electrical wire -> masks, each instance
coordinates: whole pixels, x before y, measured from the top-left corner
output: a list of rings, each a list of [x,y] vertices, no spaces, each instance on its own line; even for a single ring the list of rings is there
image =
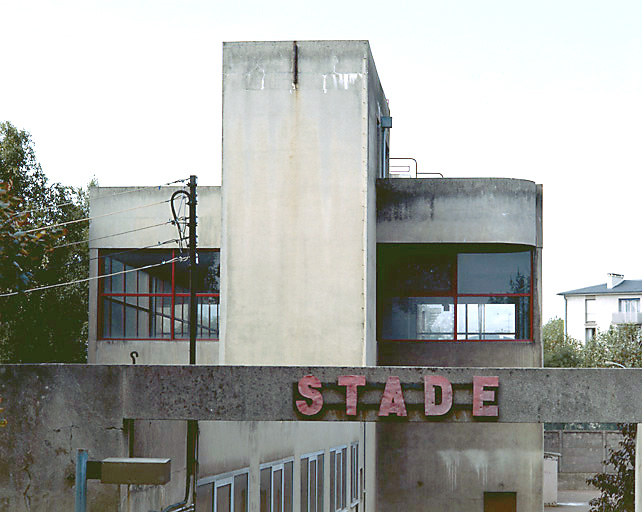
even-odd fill
[[[166,225],[175,223],[171,220],[161,223],[140,228],[138,228],[126,231],[94,238],[88,239],[57,245],[52,247],[52,249],[67,247],[84,243],[87,243],[104,239],[132,233]]]
[[[64,286],[86,282],[128,273],[147,269],[179,261],[183,262],[189,259],[186,257],[176,257],[159,263],[158,263],[108,274],[80,279],[72,281],[28,289],[20,291],[17,291],[1,294],[0,297],[7,297],[36,291],[40,291]]]
[[[137,187],[128,190],[108,195],[96,197],[91,199],[93,203],[93,201],[105,199],[140,191],[151,187]],[[20,216],[37,211],[44,211],[47,209],[41,208],[33,208],[35,209],[26,210],[18,212],[11,216],[9,220],[11,220]],[[178,183],[183,183],[190,180],[189,178],[185,178],[166,183],[152,187],[153,188],[157,188],[159,189],[164,186],[169,186]],[[69,202],[57,204],[53,206],[57,208],[79,204],[75,201],[69,201]]]
[[[22,231],[18,232],[22,234],[27,234],[35,232],[39,232],[55,228],[73,224],[85,221],[88,221],[116,214],[125,213],[139,209],[145,208],[167,203],[171,200],[165,200],[161,201],[131,208],[94,216],[86,217],[65,222],[44,226],[39,228],[35,228],[28,230]]]
[[[155,244],[137,248],[130,249],[113,253],[109,253],[101,256],[97,256],[92,258],[89,258],[88,261],[101,260],[99,259],[110,258],[119,255],[125,254],[138,251],[155,248],[160,246],[165,245],[172,243],[178,242],[179,239],[172,239],[162,242],[158,242]]]

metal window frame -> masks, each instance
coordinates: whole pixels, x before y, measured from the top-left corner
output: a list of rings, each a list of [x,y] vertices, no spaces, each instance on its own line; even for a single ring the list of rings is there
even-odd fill
[[[358,441],[350,443],[350,507],[356,506],[360,501],[359,474],[359,447],[360,443]],[[354,496],[352,495],[354,490]]]
[[[209,485],[212,485],[212,506],[211,510],[214,512],[221,512],[217,510],[217,489],[226,485],[231,485],[230,510],[234,512],[234,483],[237,476],[245,474],[247,477],[248,490],[246,498],[247,502],[246,507],[249,511],[250,479],[250,467],[240,469],[200,479],[196,483],[197,488]]]
[[[138,272],[132,272],[136,277],[136,293],[126,293],[126,278],[123,279],[123,292],[105,291],[105,279],[98,279],[98,299],[97,303],[98,313],[98,339],[114,341],[184,341],[189,340],[188,336],[176,336],[175,327],[175,321],[186,323],[189,321],[176,318],[176,298],[190,298],[189,292],[176,292],[176,262],[168,263],[171,267],[171,275],[170,292],[165,291],[165,285],[162,292],[151,293],[151,280],[149,291],[145,293],[139,292],[139,277]],[[154,313],[154,315],[169,319],[169,335],[164,337],[164,331],[161,331],[161,336],[151,337],[139,337],[117,336],[105,335],[104,322],[105,317],[104,298],[116,303],[119,298],[123,309],[122,318],[123,333],[126,334],[126,306],[138,308],[138,306],[127,303],[126,297],[148,297],[150,301],[150,316],[151,314],[151,300],[160,298],[164,307],[164,299],[171,299],[171,309],[169,315],[159,314]],[[109,271],[105,271],[105,257],[113,251],[117,252],[121,249],[108,249],[99,249],[99,257],[98,276],[111,273],[111,265]],[[219,309],[217,313],[217,331],[219,331],[220,309],[220,293],[210,293],[200,292],[196,294],[197,300],[207,298],[216,298]],[[214,337],[197,336],[197,340],[208,341],[219,341],[218,335]],[[205,252],[220,253],[220,249],[216,248],[200,249],[197,252]],[[177,249],[171,248],[163,251],[171,251],[171,258],[176,257]],[[150,254],[159,251],[155,249],[146,249],[140,251]],[[139,325],[136,321],[136,332],[138,333]],[[202,328],[212,331],[211,327]],[[201,307],[201,321],[203,309]]]
[[[311,508],[311,489],[310,466],[311,459],[316,462],[316,472],[317,478],[315,500],[318,500],[319,490],[318,482],[319,480],[319,456],[323,457],[324,471],[325,469],[325,463],[326,459],[324,450],[322,450],[300,455],[300,461],[307,459],[307,464],[308,468],[306,485],[307,489],[308,502],[305,508],[303,508],[303,504],[300,504],[301,510],[305,512],[309,512]],[[323,504],[325,500],[323,494],[325,487],[325,475],[321,472],[321,480],[324,486],[321,492],[321,498]]]
[[[294,457],[289,457],[266,463],[259,464],[259,473],[265,469],[270,469],[270,489],[269,512],[285,512],[285,465],[288,463],[292,463],[292,486],[291,484],[292,495],[290,498],[292,505],[294,498],[294,473],[295,469],[294,461]],[[274,471],[281,469],[283,477],[281,484],[281,494],[282,498],[281,509],[280,511],[275,511],[273,505],[273,500],[272,491],[274,487]]]
[[[466,251],[456,250],[452,251],[453,264],[450,270],[451,274],[451,289],[447,291],[419,294],[415,294],[411,297],[425,297],[451,299],[453,306],[453,338],[431,339],[409,339],[379,338],[383,342],[481,342],[526,343],[534,341],[534,328],[533,324],[534,310],[534,284],[535,248],[525,248],[522,252],[528,252],[530,257],[530,280],[528,293],[488,293],[484,294],[474,293],[458,293],[458,270],[459,262],[457,257],[461,254],[477,254],[473,251]],[[517,338],[517,332],[514,339],[498,338],[487,338],[481,339],[484,333],[478,333],[480,339],[466,339],[465,334],[459,335],[458,330],[458,312],[459,298],[487,298],[496,297],[523,297],[528,298],[529,331],[526,338]],[[487,254],[503,254],[508,251],[488,251]]]
[[[343,481],[345,478],[346,484],[346,493],[348,492],[347,477],[347,461],[349,444],[335,446],[329,450],[329,454],[335,453],[335,461],[334,468],[331,463],[331,457],[328,458],[328,462],[330,470],[330,479],[332,480],[334,474],[334,488],[335,490],[334,503],[330,502],[330,512],[342,512],[347,511],[349,506],[347,496],[343,496],[343,492],[339,493],[338,494],[337,489],[343,490]],[[339,454],[342,460],[341,473],[340,477],[337,476],[337,454]],[[346,454],[345,459],[343,456],[343,450],[346,450]],[[337,503],[338,497],[343,498]],[[342,500],[344,504],[343,508],[341,504]]]

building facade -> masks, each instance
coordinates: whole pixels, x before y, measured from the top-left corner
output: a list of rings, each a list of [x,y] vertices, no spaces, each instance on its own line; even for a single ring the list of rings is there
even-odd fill
[[[391,117],[367,41],[311,41],[307,42],[225,43],[223,65],[223,186],[198,188],[197,363],[233,365],[440,366],[541,367],[541,187],[529,181],[506,179],[390,179],[387,172]],[[357,423],[248,423],[200,422],[198,510],[307,511],[439,511],[482,510],[495,502],[510,502],[520,512],[542,510],[542,425]],[[178,188],[146,187],[139,189],[92,189],[91,275],[105,277],[91,284],[89,362],[127,364],[188,364],[187,265],[177,226],[172,224],[168,200]],[[185,478],[184,425],[137,421],[129,431],[131,451],[138,456],[172,456],[174,475],[164,490],[135,489],[119,490],[122,510],[126,501],[165,506],[181,498]]]
[[[610,273],[606,283],[559,293],[565,300],[565,331],[566,335],[584,342],[592,339],[596,334],[598,330],[605,331],[612,325],[633,324],[642,325],[642,311],[640,307],[640,301],[642,297],[642,280],[625,280],[623,275]]]

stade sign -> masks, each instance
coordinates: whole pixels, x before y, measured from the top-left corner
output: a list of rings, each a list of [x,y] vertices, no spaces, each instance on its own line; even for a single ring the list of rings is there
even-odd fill
[[[423,413],[428,418],[436,418],[449,414],[453,408],[453,387],[448,378],[440,375],[424,375],[423,380]],[[499,382],[499,376],[472,376],[472,417],[498,417],[499,409],[497,393]],[[294,401],[297,410],[302,416],[313,417],[322,413],[324,405],[323,386],[320,380],[313,375],[306,375],[298,381],[297,389],[302,398]],[[376,416],[385,417],[391,416],[408,417],[408,412],[403,388],[399,376],[389,376],[382,391]],[[367,386],[366,375],[340,375],[337,380],[337,386],[345,388],[345,416],[357,416],[359,405],[359,389]]]

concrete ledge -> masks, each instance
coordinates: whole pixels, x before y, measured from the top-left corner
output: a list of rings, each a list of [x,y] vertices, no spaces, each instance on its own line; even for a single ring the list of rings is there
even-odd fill
[[[392,419],[402,421],[426,421],[423,411],[423,376],[438,375],[450,380],[454,390],[454,411],[439,419],[443,421],[470,421],[472,380],[476,376],[498,376],[498,422],[510,423],[579,422],[642,422],[642,369],[440,368],[404,367],[153,366],[53,365],[0,365],[0,390],[7,422],[0,443],[6,442],[17,429],[38,421],[38,417],[48,408],[55,408],[61,413],[84,411],[85,422],[120,423],[123,418],[136,419],[252,420],[275,421],[319,420],[328,421],[391,421],[377,415],[384,387],[391,375],[399,378],[408,412],[408,417]],[[303,398],[297,392],[298,380],[307,375],[313,375],[319,379],[324,402],[322,411],[312,418],[300,415],[293,403]],[[343,375],[363,375],[367,384],[358,389],[358,404],[355,416],[345,416],[346,386],[337,385],[338,377]]]

